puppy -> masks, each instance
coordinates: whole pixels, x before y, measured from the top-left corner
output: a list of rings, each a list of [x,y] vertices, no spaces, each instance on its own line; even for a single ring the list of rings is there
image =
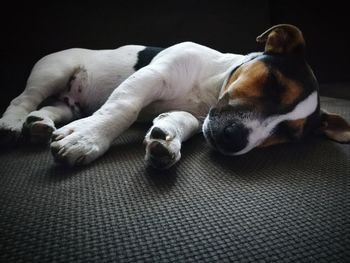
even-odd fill
[[[104,154],[117,137],[136,121],[153,121],[153,125],[145,136],[146,154],[146,163],[157,168],[163,169],[171,167],[181,158],[181,143],[193,135],[202,131],[210,146],[226,155],[237,155],[246,153],[254,148],[299,140],[316,131],[321,133],[333,140],[344,143],[350,143],[350,126],[342,117],[320,110],[318,83],[311,69],[305,60],[305,42],[301,31],[293,25],[281,24],[268,29],[257,38],[258,42],[265,44],[264,52],[246,55],[236,54],[225,54],[207,47],[191,42],[180,43],[165,49],[133,45],[124,46],[113,50],[91,50],[75,48],[48,55],[37,62],[32,70],[23,93],[12,101],[0,120],[1,144],[13,143],[25,135],[34,143],[51,143],[52,154],[57,161],[70,165],[80,165],[89,163]],[[65,125],[57,130],[56,125]]]

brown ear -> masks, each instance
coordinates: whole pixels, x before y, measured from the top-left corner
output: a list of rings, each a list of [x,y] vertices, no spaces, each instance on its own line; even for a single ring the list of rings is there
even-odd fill
[[[345,119],[340,116],[340,115],[329,113],[323,110],[322,109],[321,116],[321,128],[320,126],[319,132],[323,134],[330,139],[342,143],[350,143],[350,126]]]
[[[296,27],[292,25],[286,24],[280,24],[272,27],[257,37],[256,41],[259,43],[265,43],[265,53],[280,54],[296,54],[303,55],[305,47],[305,42],[301,31]]]

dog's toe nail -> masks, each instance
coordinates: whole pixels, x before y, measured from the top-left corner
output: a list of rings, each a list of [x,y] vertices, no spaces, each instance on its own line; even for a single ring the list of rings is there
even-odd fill
[[[64,135],[58,135],[56,138],[56,140],[60,140],[64,138]]]
[[[61,140],[64,136],[60,134],[57,134],[53,133],[52,136],[52,141],[56,141]]]
[[[60,155],[64,156],[65,148],[63,147],[61,147],[58,152],[57,154]]]

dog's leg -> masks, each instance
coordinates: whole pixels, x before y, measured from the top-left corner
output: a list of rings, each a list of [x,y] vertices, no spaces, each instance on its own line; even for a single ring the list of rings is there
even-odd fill
[[[145,160],[147,164],[159,169],[165,169],[170,167],[180,160],[181,154],[180,152],[181,148],[181,143],[200,131],[201,126],[199,120],[189,113],[182,111],[173,111],[175,112],[164,113],[160,115],[153,121],[153,125],[146,135],[144,143],[146,144],[146,151]]]
[[[55,125],[67,123],[81,116],[80,109],[76,107],[72,108],[67,105],[68,104],[58,101],[52,105],[43,107],[36,111],[31,112],[27,117],[23,125],[23,134],[27,135],[32,143],[45,143],[49,142],[51,138],[52,132],[56,130]]]
[[[91,116],[70,123],[54,132],[52,139],[51,148],[54,158],[58,161],[72,165],[88,164],[106,152],[115,138],[128,128],[137,118],[140,111],[144,107],[155,100],[160,100],[169,96],[166,81],[161,73],[150,68],[144,67],[132,75],[121,84],[111,95],[103,106]]]
[[[17,97],[13,99],[0,120],[0,144],[6,144],[16,142],[21,135],[22,127],[29,113],[37,109],[38,106],[47,98],[59,92],[65,88],[69,77],[73,70],[73,69],[65,65],[60,65],[59,63],[55,63],[55,56],[48,56],[40,60],[34,67],[28,79],[25,90]]]

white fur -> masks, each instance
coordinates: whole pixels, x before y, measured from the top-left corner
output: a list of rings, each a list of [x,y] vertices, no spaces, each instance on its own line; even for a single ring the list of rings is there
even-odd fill
[[[38,105],[48,97],[65,91],[69,78],[80,68],[84,68],[88,73],[87,84],[84,88],[83,96],[80,99],[82,104],[86,106],[86,111],[91,113],[99,108],[118,85],[134,72],[133,67],[137,60],[136,53],[144,48],[143,46],[130,45],[111,50],[91,50],[76,48],[65,50],[48,55],[39,60],[35,65],[27,81],[25,90],[17,97],[13,99],[0,120],[0,129],[16,131],[19,134],[23,124],[28,114],[37,109]]]
[[[274,128],[280,123],[284,121],[300,119],[305,118],[315,111],[318,103],[318,96],[316,91],[315,91],[297,105],[291,112],[281,115],[272,116],[262,120],[256,119],[250,119],[246,121],[242,121],[244,125],[251,130],[248,139],[248,143],[246,147],[240,151],[231,155],[240,155],[245,153],[249,151],[255,147],[261,144],[265,139],[269,137]]]
[[[13,100],[0,120],[0,130],[8,130],[18,135],[29,113],[35,110],[42,101],[51,95],[59,93],[61,100],[65,99],[69,107],[60,106],[58,109],[48,108],[39,109],[34,115],[43,119],[49,117],[55,122],[63,121],[70,122],[82,112],[76,112],[75,103],[79,103],[84,112],[92,115],[72,122],[55,131],[52,138],[51,149],[56,159],[72,165],[89,163],[107,151],[114,139],[129,127],[136,120],[150,120],[162,113],[172,111],[181,111],[167,115],[165,119],[159,118],[155,119],[154,126],[160,125],[172,139],[167,149],[179,160],[181,143],[200,129],[199,120],[204,119],[211,106],[215,105],[223,85],[233,68],[242,63],[246,57],[242,55],[224,54],[204,46],[190,42],[184,42],[165,49],[152,59],[150,64],[135,72],[133,67],[137,61],[137,54],[145,47],[131,45],[112,50],[95,51],[83,49],[71,49],[46,56],[35,65],[28,80],[26,88],[22,94]],[[250,136],[248,146],[239,153],[246,152],[255,146],[281,121],[296,118],[303,118],[315,107],[317,94],[313,93],[310,97],[296,107],[292,112],[282,116],[276,116],[263,121],[255,121],[248,123],[254,131]],[[69,79],[72,75],[76,77],[71,83],[71,90],[66,90]],[[146,143],[151,142],[148,132]],[[43,128],[40,122],[39,128]]]
[[[54,132],[51,147],[56,158],[72,165],[90,162],[106,152],[113,140],[131,125],[134,121],[139,120],[151,119],[164,112],[180,110],[193,115],[196,119],[205,117],[210,107],[216,103],[221,88],[232,66],[239,65],[245,57],[241,55],[223,54],[215,50],[190,42],[178,44],[166,49],[157,55],[149,65],[132,74],[132,67],[136,62],[136,53],[143,47],[135,46],[124,47],[113,51],[88,51],[84,50],[70,51],[70,61],[76,60],[69,64],[70,72],[75,73],[77,69],[85,72],[79,80],[84,87],[81,97],[77,98],[75,93],[68,99],[77,100],[91,111],[98,110],[89,117],[72,122]],[[130,53],[130,61],[123,62],[122,57],[128,58],[128,48]],[[180,136],[179,141],[186,138]],[[57,56],[67,55],[63,53]],[[99,108],[100,104],[106,102]],[[51,92],[46,90],[47,94]]]
[[[163,157],[163,161],[167,162],[166,168],[170,167],[180,159],[181,155],[181,144],[195,134],[200,132],[201,126],[199,120],[189,113],[184,111],[175,111],[161,114],[153,120],[153,125],[146,134],[144,143],[146,144],[146,152],[145,159],[147,163],[151,163],[151,153],[150,146],[152,142],[156,141],[162,144],[167,150],[168,154]],[[152,138],[151,135],[152,129],[156,127],[160,129],[166,134],[166,139]]]

